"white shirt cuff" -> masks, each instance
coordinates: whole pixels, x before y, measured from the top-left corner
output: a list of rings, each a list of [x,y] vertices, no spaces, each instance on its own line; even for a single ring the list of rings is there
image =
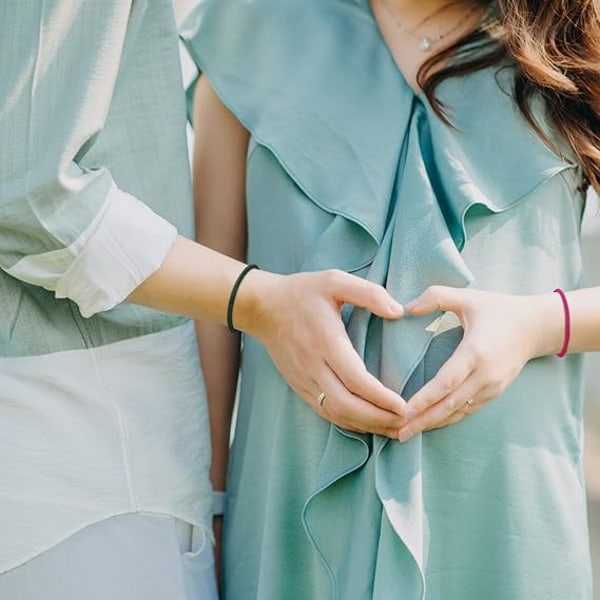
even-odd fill
[[[69,298],[78,304],[81,314],[86,317],[112,308],[127,298],[132,291],[159,268],[170,250],[177,236],[176,228],[134,197],[113,185],[108,194],[103,208],[91,224],[74,243],[64,249],[25,257],[10,269],[9,273],[25,281],[55,291],[56,298]]]

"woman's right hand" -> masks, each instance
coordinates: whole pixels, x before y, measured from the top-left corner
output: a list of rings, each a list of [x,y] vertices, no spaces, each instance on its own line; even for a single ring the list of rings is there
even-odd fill
[[[260,271],[251,271],[242,284],[236,299],[234,321],[237,327],[253,336],[265,346],[278,369],[291,387],[317,414],[338,426],[353,431],[375,433],[396,439],[406,417],[406,402],[396,393],[385,387],[376,377],[369,373],[350,341],[341,318],[341,309],[344,304],[352,304],[366,309],[383,318],[394,319],[403,316],[404,310],[382,287],[341,271],[333,270],[284,276]],[[326,394],[325,400],[319,403],[320,394]]]
[[[362,307],[385,319],[401,318],[404,311],[382,287],[352,275],[336,270],[282,276],[254,269],[243,280],[235,301],[234,323],[237,328],[250,334],[265,346],[285,380],[319,415],[342,428],[397,438],[407,412],[406,403],[398,394],[388,389],[369,373],[350,342],[341,317],[342,306],[347,303]],[[159,269],[149,277],[128,297],[129,301],[159,310],[219,322],[225,322],[227,302],[235,281],[244,264],[179,236]],[[316,401],[322,391],[327,397],[321,405]]]

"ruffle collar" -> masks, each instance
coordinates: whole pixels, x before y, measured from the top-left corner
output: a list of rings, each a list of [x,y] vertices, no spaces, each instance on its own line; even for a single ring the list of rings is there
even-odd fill
[[[511,70],[488,69],[460,79],[448,80],[439,89],[440,98],[450,109],[454,128],[449,128],[436,115],[422,94],[416,94],[404,80],[382,39],[366,0],[201,0],[182,28],[182,39],[199,68],[206,74],[223,100],[252,134],[256,141],[270,149],[297,185],[321,208],[359,224],[379,245],[383,239],[404,136],[417,103],[423,106],[431,132],[428,150],[439,169],[438,178],[450,232],[459,248],[465,240],[461,222],[468,207],[480,203],[497,212],[511,206],[566,166],[523,121],[510,97]],[[360,118],[356,118],[356,103],[360,105]]]

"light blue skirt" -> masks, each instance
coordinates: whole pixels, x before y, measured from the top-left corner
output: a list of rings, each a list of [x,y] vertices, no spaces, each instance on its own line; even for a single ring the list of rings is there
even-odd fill
[[[76,533],[63,542],[19,567],[0,575],[0,598],[10,600],[151,600],[217,600],[212,543],[205,531],[172,517],[145,513],[118,515],[92,525]]]

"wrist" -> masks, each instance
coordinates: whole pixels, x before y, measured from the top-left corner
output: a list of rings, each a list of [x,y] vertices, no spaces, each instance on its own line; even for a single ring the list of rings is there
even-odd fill
[[[272,312],[269,301],[273,296],[275,289],[276,281],[284,277],[271,273],[254,269],[245,278],[237,293],[233,314],[233,320],[237,329],[260,339],[262,333],[264,329],[265,316]]]

